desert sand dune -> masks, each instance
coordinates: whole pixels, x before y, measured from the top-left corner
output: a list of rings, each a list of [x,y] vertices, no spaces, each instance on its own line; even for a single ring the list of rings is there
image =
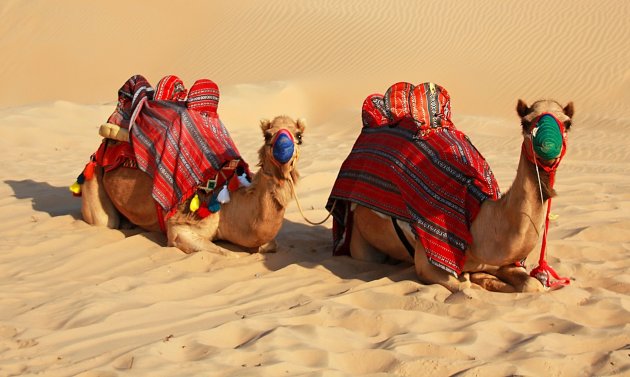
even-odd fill
[[[0,4],[0,241],[0,376],[354,376],[358,375],[433,376],[601,376],[630,374],[630,56],[627,0],[533,2],[486,0],[479,2],[356,1],[284,1],[194,2],[176,7],[169,1],[136,2],[14,1]],[[229,257],[203,253],[188,255],[165,245],[165,235],[137,230],[113,230],[88,226],[80,217],[80,201],[67,190],[99,143],[98,128],[114,110],[117,90],[130,75],[142,73],[154,84],[165,74],[178,74],[188,86],[204,76],[218,82],[222,95],[218,111],[245,159],[253,165],[262,140],[257,121],[281,114],[308,119],[299,164],[302,178],[296,190],[308,218],[319,220],[326,216],[325,204],[338,171],[359,132],[362,100],[398,81],[439,83],[451,92],[455,126],[466,132],[489,162],[504,192],[515,176],[521,139],[515,101],[553,98],[564,104],[573,100],[577,109],[565,159],[559,168],[549,236],[549,263],[562,275],[573,279],[568,287],[541,294],[501,294],[472,289],[453,294],[441,286],[420,284],[411,265],[366,263],[332,255],[331,220],[317,227],[306,223],[294,202],[288,207],[276,254],[250,254],[236,250]],[[537,264],[537,250],[526,260],[528,270]]]

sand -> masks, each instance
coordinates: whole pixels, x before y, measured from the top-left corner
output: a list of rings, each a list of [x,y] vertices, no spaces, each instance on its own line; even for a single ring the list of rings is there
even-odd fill
[[[630,53],[630,3],[624,0],[586,1],[288,1],[188,2],[177,7],[170,1],[23,1],[0,3],[0,376],[450,376],[601,376],[630,374]],[[574,100],[576,112],[565,159],[558,171],[549,244],[549,262],[560,274],[573,279],[569,287],[541,294],[501,294],[472,289],[453,294],[441,286],[419,284],[411,265],[381,265],[332,256],[331,220],[319,226],[308,225],[293,202],[288,208],[277,253],[263,255],[235,252],[232,258],[204,253],[188,255],[166,246],[163,234],[89,227],[80,217],[80,201],[67,190],[100,142],[96,131],[114,109],[117,90],[128,77],[139,72],[155,84],[163,75],[177,74],[190,86],[197,78],[211,78],[223,91],[219,112],[245,159],[254,166],[262,139],[257,120],[283,114],[308,120],[299,166],[302,177],[297,191],[308,218],[320,221],[327,213],[323,208],[339,168],[360,130],[360,106],[365,97],[398,81],[439,83],[451,93],[455,124],[466,133],[490,163],[503,191],[509,188],[515,174],[521,140],[515,101],[552,98],[563,104]],[[536,265],[536,251],[527,260],[528,269]]]

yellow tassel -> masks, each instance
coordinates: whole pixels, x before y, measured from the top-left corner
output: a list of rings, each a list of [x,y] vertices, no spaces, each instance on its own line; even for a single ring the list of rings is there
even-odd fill
[[[69,190],[76,195],[79,195],[81,192],[81,187],[79,183],[75,181],[70,187],[69,185]]]
[[[200,202],[199,198],[197,194],[195,194],[195,195],[191,201],[189,207],[191,212],[194,212],[198,210],[200,206]]]

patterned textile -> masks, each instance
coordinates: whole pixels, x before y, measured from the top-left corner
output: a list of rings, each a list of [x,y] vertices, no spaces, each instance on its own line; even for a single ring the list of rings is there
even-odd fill
[[[379,94],[372,94],[367,97],[364,101],[362,108],[362,119],[364,127],[379,127],[388,124],[389,120],[387,110],[385,109],[385,105],[383,96]]]
[[[116,109],[108,119],[106,123],[116,124],[125,129],[129,129],[129,122],[132,115],[133,111],[144,98],[151,99],[153,98],[154,90],[146,79],[141,75],[134,75],[125,82],[118,92],[118,101]]]
[[[167,75],[160,80],[157,85],[155,91],[154,100],[184,101],[186,100],[187,92],[188,92],[184,85],[183,81],[177,76],[173,75]]]
[[[216,113],[219,100],[219,88],[213,81],[206,79],[200,79],[195,82],[191,88],[188,97],[186,105],[188,109],[204,113]]]
[[[108,139],[104,139],[97,151],[95,153],[93,157],[98,166],[102,166],[106,173],[121,166],[133,168],[137,167],[135,156],[130,143]]]
[[[497,183],[486,161],[464,134],[455,128],[450,119],[450,97],[445,89],[430,82],[416,86],[406,83],[397,83],[388,89],[381,102],[379,95],[369,95],[363,109],[363,127],[349,155],[342,165],[326,206],[333,215],[334,255],[348,254],[351,228],[350,203],[356,203],[409,223],[423,244],[430,262],[457,276],[461,273],[465,260],[465,251],[472,240],[469,229],[485,199],[498,199],[500,195]],[[389,120],[385,123],[380,120],[382,116]]]
[[[208,180],[215,178],[222,167],[234,160],[239,160],[249,176],[249,170],[246,163],[242,160],[238,151],[227,130],[216,114],[204,113],[190,110],[181,103],[167,101],[144,101],[134,112],[130,139],[139,168],[153,178],[154,185],[152,195],[165,213],[165,218],[172,214],[179,204],[190,197],[196,190],[199,185],[205,185]]]

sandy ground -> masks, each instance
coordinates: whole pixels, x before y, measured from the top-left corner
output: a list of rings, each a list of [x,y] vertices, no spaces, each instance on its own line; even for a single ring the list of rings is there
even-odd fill
[[[0,3],[0,361],[0,376],[30,375],[47,376],[354,376],[358,375],[437,376],[601,376],[630,374],[630,97],[629,1],[443,1],[290,1],[188,2],[176,9],[170,1],[2,1]],[[117,90],[130,75],[141,73],[154,84],[164,75],[177,74],[189,85],[199,78],[211,78],[221,87],[220,114],[245,159],[254,166],[262,139],[257,120],[282,114],[307,118],[308,125],[301,153],[299,198],[310,219],[325,218],[324,206],[337,173],[360,130],[360,108],[364,97],[398,81],[439,83],[451,92],[455,125],[466,132],[491,165],[503,191],[510,187],[515,174],[521,139],[515,107],[518,97],[530,102],[543,98],[575,103],[576,113],[566,156],[558,172],[553,211],[558,217],[550,226],[549,262],[561,275],[572,277],[571,286],[544,294],[499,294],[472,289],[453,294],[438,285],[420,285],[411,266],[371,264],[331,255],[331,222],[309,226],[292,203],[287,210],[277,253],[263,255],[235,252],[236,259],[205,253],[187,255],[166,245],[163,234],[89,227],[80,217],[80,201],[67,190],[100,142],[97,130],[114,109]],[[537,253],[530,254],[528,269],[536,264]]]

